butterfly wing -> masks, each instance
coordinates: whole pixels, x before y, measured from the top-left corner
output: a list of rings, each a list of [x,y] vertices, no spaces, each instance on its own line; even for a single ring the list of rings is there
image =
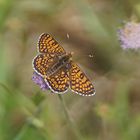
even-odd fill
[[[46,75],[47,70],[50,68],[51,68],[52,65],[58,61],[58,60],[56,56],[52,54],[40,54],[38,55],[34,58],[32,62],[33,68],[35,71],[36,72],[40,75],[42,76]]]
[[[38,42],[38,52],[41,53],[47,53],[51,54],[60,55],[66,54],[66,52],[63,47],[58,44],[58,43],[53,37],[46,33],[44,33],[40,35]]]
[[[66,92],[69,86],[69,77],[68,70],[65,66],[63,67],[58,70],[53,74],[48,77],[45,78],[46,83],[47,83],[51,90],[55,93],[60,93],[58,94]]]
[[[81,70],[78,65],[73,62],[71,62],[70,74],[69,78],[70,76],[70,87],[74,92],[83,96],[91,96],[95,94],[94,86],[93,85],[89,79],[87,77]]]

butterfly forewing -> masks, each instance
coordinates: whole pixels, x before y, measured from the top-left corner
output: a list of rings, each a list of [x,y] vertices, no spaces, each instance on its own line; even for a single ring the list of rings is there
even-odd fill
[[[34,58],[32,63],[33,65],[33,69],[45,80],[47,84],[54,93],[62,93],[66,92],[69,87],[76,93],[80,95],[87,96],[91,96],[95,94],[94,86],[84,73],[81,70],[77,64],[76,64],[67,57],[68,55],[61,45],[60,46],[56,40],[48,34],[46,33],[44,33],[40,35],[38,43],[38,50],[39,54]]]
[[[95,92],[93,84],[91,82],[87,77],[81,70],[78,65],[73,62],[71,62],[70,77],[70,86],[72,90],[78,94],[82,95],[83,96],[91,96],[95,94]]]
[[[51,54],[60,55],[66,54],[66,52],[63,48],[63,47],[58,44],[58,43],[53,37],[46,33],[44,33],[40,35],[38,42],[38,51],[41,53],[47,53]]]
[[[56,93],[62,93],[66,92],[69,86],[69,76],[68,69],[65,67],[63,67],[61,68],[55,72],[55,73],[50,76],[45,78],[45,80],[52,91]]]

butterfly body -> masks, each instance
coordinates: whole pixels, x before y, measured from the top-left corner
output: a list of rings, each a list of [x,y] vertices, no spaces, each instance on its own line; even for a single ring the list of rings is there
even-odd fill
[[[58,56],[57,60],[58,61],[54,63],[46,72],[46,76],[49,76],[53,74],[58,71],[59,71],[59,69],[63,68],[61,67],[66,67],[68,70],[70,67],[71,57],[72,57],[71,53],[67,53],[69,54],[65,54],[62,56]]]
[[[87,77],[81,70],[77,64],[72,61],[72,53],[66,53],[66,52],[58,43],[55,39],[48,34],[47,33],[43,33],[40,37],[38,43],[38,50],[39,54],[33,59],[33,69],[44,79],[46,83],[50,88],[52,92],[62,94],[60,93],[65,93],[68,89],[70,87],[72,91],[80,95],[85,96],[91,96],[95,94],[94,86],[93,85]]]

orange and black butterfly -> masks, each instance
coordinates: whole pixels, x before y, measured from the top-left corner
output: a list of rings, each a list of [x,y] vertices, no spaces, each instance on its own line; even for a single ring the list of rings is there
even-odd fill
[[[65,93],[69,88],[69,86],[71,90],[76,93],[83,96],[91,96],[95,94],[95,90],[93,85],[89,79],[87,77],[81,70],[77,64],[72,61],[72,53],[66,53],[66,52],[62,46],[60,46],[56,40],[48,34],[46,33],[44,33],[40,35],[38,43],[38,53],[39,53],[33,60],[33,68],[37,74],[39,74],[44,80],[49,87],[52,92],[62,94],[60,93]]]

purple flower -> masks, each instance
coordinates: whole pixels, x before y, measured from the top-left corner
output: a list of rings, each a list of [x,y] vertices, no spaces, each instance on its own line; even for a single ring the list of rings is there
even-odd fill
[[[45,81],[44,80],[40,75],[35,72],[34,72],[32,77],[32,81],[33,80],[35,84],[39,85],[42,90],[49,90],[49,88]]]
[[[129,22],[125,24],[124,27],[118,30],[118,37],[121,43],[121,47],[124,49],[130,49],[128,48],[132,49],[136,49],[140,48],[140,23],[130,22]]]

